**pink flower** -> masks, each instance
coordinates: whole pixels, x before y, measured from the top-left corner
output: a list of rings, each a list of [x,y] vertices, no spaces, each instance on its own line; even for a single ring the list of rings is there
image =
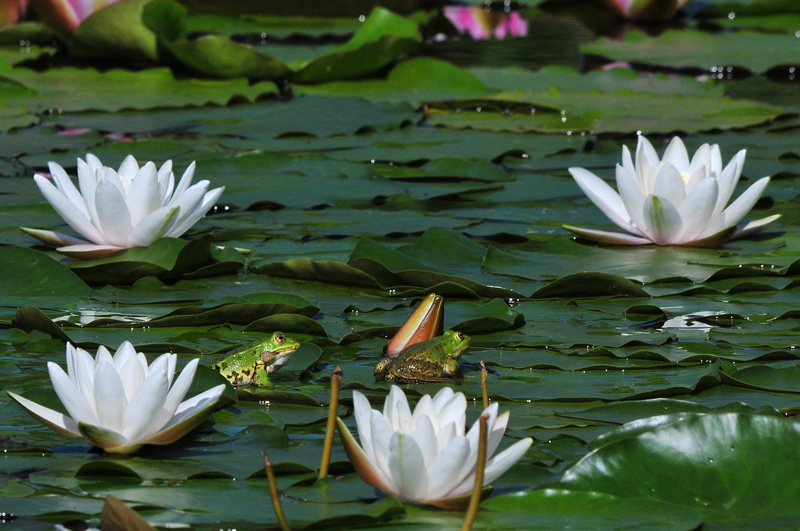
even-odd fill
[[[510,36],[526,36],[528,29],[528,21],[523,18],[516,12],[505,13],[494,11],[489,11],[480,7],[446,6],[444,10],[444,14],[461,34],[469,34],[473,40],[484,40],[494,37],[500,39]]]
[[[42,21],[49,26],[63,33],[71,35],[84,19],[102,8],[121,0],[32,0],[35,7]]]
[[[664,19],[672,18],[678,10],[690,2],[692,0],[603,0],[609,7],[625,18],[645,20]]]

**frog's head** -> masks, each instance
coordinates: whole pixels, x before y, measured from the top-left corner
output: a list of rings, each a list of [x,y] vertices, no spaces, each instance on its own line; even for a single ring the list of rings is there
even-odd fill
[[[443,335],[431,341],[436,341],[437,346],[429,350],[432,361],[443,363],[449,360],[456,360],[470,343],[470,337],[458,331],[448,330]]]
[[[275,332],[270,338],[261,342],[257,347],[260,352],[261,361],[264,363],[265,370],[269,373],[276,371],[287,363],[294,352],[300,347],[300,343],[293,339],[286,336],[280,332]]]

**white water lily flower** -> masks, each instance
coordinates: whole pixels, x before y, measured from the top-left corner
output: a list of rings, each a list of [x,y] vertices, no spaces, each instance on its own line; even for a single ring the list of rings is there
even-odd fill
[[[168,353],[160,356],[149,366],[144,354],[136,352],[130,342],[125,341],[113,356],[102,346],[98,349],[96,359],[84,350],[67,343],[67,374],[57,363],[49,362],[48,368],[54,388],[69,416],[43,406],[9,391],[8,395],[35,418],[57,432],[72,437],[82,437],[109,453],[126,454],[135,452],[144,444],[168,444],[177,440],[199,425],[213,411],[226,385],[222,384],[182,402],[193,380],[199,359],[194,359],[187,364],[173,384],[177,355]]]
[[[61,166],[53,162],[48,163],[54,181],[38,174],[34,176],[35,182],[47,200],[64,220],[76,231],[89,241],[50,231],[25,228],[23,230],[66,254],[80,258],[92,258],[130,247],[147,247],[160,237],[178,237],[184,233],[211,209],[224,191],[224,187],[208,191],[209,181],[204,180],[192,185],[195,168],[194,162],[187,168],[176,187],[171,160],[166,161],[158,170],[153,162],[148,162],[140,168],[132,155],[127,156],[117,171],[103,165],[97,157],[88,153],[85,162],[78,158],[78,173],[79,191]]]
[[[690,160],[686,149],[679,136],[672,139],[661,160],[648,139],[640,134],[634,163],[627,146],[623,146],[623,161],[615,167],[618,193],[596,175],[582,168],[569,168],[570,173],[587,196],[612,221],[628,234],[586,229],[565,225],[564,228],[578,235],[600,243],[627,245],[657,244],[708,247],[720,246],[729,240],[742,237],[762,229],[780,217],[776,215],[748,223],[738,224],[760,198],[770,178],[764,177],[753,184],[730,205],[726,206],[740,178],[746,151],[740,150],[723,170],[719,145],[702,145]]]
[[[466,410],[467,402],[464,394],[445,387],[434,396],[423,395],[412,414],[403,390],[393,385],[381,412],[372,409],[366,397],[358,391],[353,392],[355,416],[360,442],[360,446],[340,418],[336,420],[347,455],[357,472],[365,482],[397,498],[404,503],[428,504],[451,510],[465,509],[474,486],[479,437],[479,424],[477,420],[465,436]],[[484,485],[489,484],[505,472],[523,456],[532,443],[530,438],[521,440],[489,460],[497,448],[508,423],[509,412],[498,415],[498,404],[494,403],[483,412],[489,415],[487,424],[488,441]]]

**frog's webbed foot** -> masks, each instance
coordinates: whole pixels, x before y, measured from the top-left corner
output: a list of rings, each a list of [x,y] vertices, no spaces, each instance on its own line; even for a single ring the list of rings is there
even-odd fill
[[[255,375],[253,379],[253,385],[260,386],[264,387],[268,386],[272,386],[273,384],[266,370],[260,368],[256,370]]]
[[[455,359],[449,359],[445,365],[443,372],[443,375],[449,377],[449,378],[460,379],[462,376],[460,363]]]

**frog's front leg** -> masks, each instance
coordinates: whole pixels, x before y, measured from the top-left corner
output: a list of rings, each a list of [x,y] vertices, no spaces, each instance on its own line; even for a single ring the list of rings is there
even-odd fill
[[[259,367],[256,371],[255,375],[253,379],[253,384],[257,386],[271,386],[273,385],[269,377],[267,371],[263,367]]]

